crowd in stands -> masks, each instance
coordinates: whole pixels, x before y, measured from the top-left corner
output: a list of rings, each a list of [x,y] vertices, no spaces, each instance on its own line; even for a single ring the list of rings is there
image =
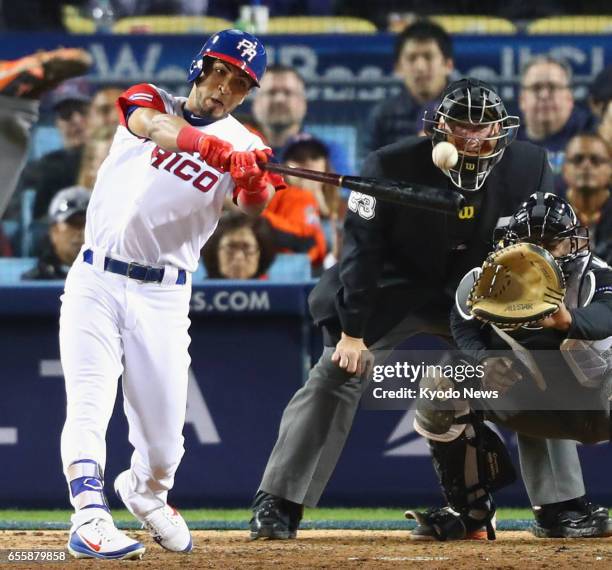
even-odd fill
[[[128,17],[164,15],[207,16],[222,18],[231,22],[239,21],[242,7],[250,4],[266,7],[270,17],[305,16],[344,16],[352,18],[358,17],[371,22],[380,30],[386,30],[395,17],[407,17],[407,21],[414,19],[414,15],[427,16],[438,14],[485,15],[516,21],[524,21],[545,17],[565,15],[609,15],[609,3],[605,0],[568,0],[561,2],[554,0],[541,0],[537,2],[526,2],[519,0],[491,0],[485,3],[474,0],[438,0],[434,2],[426,0],[332,0],[260,0],[253,2],[246,0],[21,0],[17,2],[0,2],[0,29],[15,31],[33,30],[48,31],[66,31],[63,15],[65,6],[75,7],[82,15],[95,19],[109,17],[112,21]]]
[[[612,199],[610,192],[612,173],[612,67],[605,68],[592,83],[587,108],[574,100],[571,68],[562,60],[547,56],[536,56],[522,69],[518,104],[521,117],[520,137],[546,149],[556,178],[556,191],[567,198],[590,233],[594,252],[612,263]],[[122,88],[114,85],[102,86],[93,93],[84,79],[66,81],[50,95],[50,107],[63,145],[27,165],[18,190],[5,217],[16,221],[29,217],[48,228],[41,240],[37,238],[33,253],[40,259],[35,268],[23,275],[25,279],[62,279],[83,242],[83,228],[88,196],[95,183],[96,174],[109,149],[119,119],[114,104]],[[277,193],[261,217],[253,221],[234,211],[228,202],[228,213],[202,252],[203,271],[211,279],[265,279],[276,257],[293,252],[308,258],[314,277],[337,261],[342,246],[341,227],[347,197],[337,188],[294,177],[286,177],[288,188]],[[422,116],[434,111],[454,69],[452,38],[437,24],[421,19],[397,35],[394,54],[395,72],[404,83],[401,93],[372,107],[368,121],[366,145],[369,152],[409,135],[422,135]],[[238,117],[271,145],[277,160],[293,167],[350,173],[346,149],[334,141],[312,135],[305,121],[308,107],[305,82],[296,69],[282,65],[271,65],[254,96],[250,115]],[[0,256],[20,256],[19,248],[0,232]],[[23,199],[27,190],[34,191],[33,205]]]
[[[424,112],[434,110],[454,68],[452,41],[450,35],[435,23],[423,20],[415,23],[399,33],[395,41],[394,58],[395,73],[403,81],[403,89],[399,94],[376,105],[371,112],[367,129],[366,150],[371,151],[395,142],[405,136],[418,134],[422,129],[422,119]]]

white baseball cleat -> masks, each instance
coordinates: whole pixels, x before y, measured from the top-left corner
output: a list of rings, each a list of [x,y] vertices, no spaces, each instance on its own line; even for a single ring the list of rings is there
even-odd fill
[[[142,558],[146,547],[141,543],[132,539],[116,528],[112,521],[96,518],[82,525],[71,532],[67,547],[71,555],[76,558],[126,559]]]
[[[124,471],[117,476],[114,483],[115,492],[125,505],[130,512],[142,523],[144,528],[148,530],[155,541],[167,550],[175,552],[183,552],[187,553],[191,551],[193,546],[191,534],[187,525],[184,519],[176,509],[167,504],[155,510],[143,517],[137,516],[130,507],[129,503],[123,498],[128,496],[128,493],[121,490],[126,488],[129,471]]]
[[[154,540],[160,544],[165,549],[176,552],[190,552],[192,549],[192,540],[190,532],[184,519],[176,509],[166,504],[162,507],[150,513],[144,518],[143,523],[144,527],[150,532]]]

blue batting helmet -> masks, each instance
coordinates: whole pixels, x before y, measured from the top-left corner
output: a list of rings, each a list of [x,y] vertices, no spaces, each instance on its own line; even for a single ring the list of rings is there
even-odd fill
[[[203,46],[191,64],[189,71],[188,81],[193,82],[202,72],[204,57],[210,57],[220,59],[245,71],[258,86],[266,68],[267,59],[265,47],[261,41],[251,34],[237,29],[230,29],[221,31],[211,36]]]

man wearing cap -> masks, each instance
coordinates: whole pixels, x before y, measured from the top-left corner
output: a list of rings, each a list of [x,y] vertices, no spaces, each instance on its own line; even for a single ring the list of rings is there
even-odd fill
[[[63,468],[74,510],[68,544],[69,553],[78,558],[128,559],[141,557],[146,547],[116,528],[103,490],[106,455],[105,433],[115,403],[118,377],[122,376],[124,407],[129,426],[129,438],[134,450],[130,465],[115,479],[114,490],[130,512],[150,533],[160,546],[173,552],[189,552],[192,548],[191,534],[181,514],[167,503],[184,450],[182,433],[186,411],[189,363],[189,305],[191,297],[191,273],[197,269],[201,249],[215,230],[226,198],[231,198],[244,213],[255,216],[263,210],[282,181],[260,169],[259,164],[268,160],[269,147],[231,115],[253,88],[258,86],[266,67],[266,50],[258,38],[238,30],[224,30],[211,36],[191,63],[188,75],[190,90],[188,98],[175,96],[151,84],[133,85],[117,99],[120,122],[109,153],[99,169],[87,213],[84,245],[67,276],[60,317],[60,349],[67,396],[67,415],[61,439]]]
[[[18,185],[19,178],[26,162],[33,125],[38,121],[39,98],[68,78],[85,74],[92,62],[92,58],[85,50],[77,48],[62,48],[49,51],[41,51],[10,61],[0,60],[0,181],[0,217],[3,216]],[[55,191],[65,186],[59,185]]]
[[[22,280],[48,280],[65,279],[69,269],[76,258],[84,242],[84,232],[86,212],[90,197],[90,192],[84,188],[76,186],[61,190],[53,199],[49,208],[49,224],[48,236],[44,244],[36,266],[22,275]]]
[[[87,139],[88,112],[90,100],[87,83],[82,80],[70,80],[65,82],[51,94],[51,104],[55,117],[55,124],[62,138],[63,147],[46,154],[26,167],[20,185],[21,190],[34,189],[36,193],[34,205],[34,218],[42,220],[47,214],[50,203],[54,195],[60,190],[71,186],[76,183],[81,162],[84,144]]]

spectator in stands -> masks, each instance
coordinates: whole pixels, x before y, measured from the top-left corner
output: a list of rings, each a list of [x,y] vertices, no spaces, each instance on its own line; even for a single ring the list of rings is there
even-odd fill
[[[339,198],[337,187],[325,187],[323,183],[285,175],[288,188],[278,191],[262,215],[269,221],[273,229],[276,247],[282,252],[307,253],[315,272],[335,263],[338,253],[337,219]],[[293,167],[302,168],[319,171],[329,171],[329,153],[325,144],[311,135],[302,134],[296,136],[288,143],[282,156],[283,163]]]
[[[601,120],[608,103],[612,98],[612,65],[607,65],[594,79],[589,89],[589,95],[588,100],[591,111],[598,120]]]
[[[259,129],[276,156],[280,156],[289,140],[301,132],[307,132],[308,128],[303,124],[307,111],[307,104],[304,79],[300,75],[293,67],[282,65],[273,65],[268,67],[254,98],[252,109],[253,115],[258,124]],[[345,149],[335,141],[325,140],[330,152],[330,160],[335,172],[351,173],[351,166]]]
[[[540,55],[531,59],[523,69],[521,76],[521,85],[519,99],[519,105],[522,115],[522,127],[519,131],[519,136],[547,149],[552,169],[555,175],[557,192],[563,193],[564,187],[561,172],[563,162],[564,150],[568,142],[575,134],[589,130],[592,126],[592,117],[586,110],[575,106],[572,90],[572,70],[566,62],[546,55]]]
[[[202,251],[203,262],[209,279],[265,279],[268,270],[275,258],[275,248],[271,231],[267,220],[261,217],[251,218],[240,212],[232,212],[222,217],[215,232],[207,242]]]
[[[83,146],[87,138],[88,128],[88,113],[90,101],[87,84],[82,80],[68,80],[61,85],[51,94],[51,103],[55,116],[55,123],[63,139],[63,148],[51,152],[43,156],[38,160],[27,165],[20,184],[21,190],[33,188],[36,192],[34,207],[34,218],[39,219],[46,215],[52,198],[61,189],[71,186],[76,183],[82,157]]]
[[[598,134],[605,140],[608,146],[612,147],[612,97],[606,101],[603,107],[601,119],[598,125],[597,130]]]
[[[41,50],[14,60],[0,60],[0,217],[3,217],[10,204],[19,202],[18,198],[13,202],[13,198],[26,162],[33,127],[38,119],[40,97],[53,89],[63,81],[69,78],[85,74],[92,63],[92,58],[85,50],[76,48],[62,48],[57,50],[45,51]]]
[[[86,212],[90,196],[90,192],[86,189],[79,187],[71,187],[62,190],[54,196],[49,207],[49,224],[48,237],[35,267],[22,275],[22,280],[46,280],[65,279],[69,269],[76,258],[84,242],[84,233]]]
[[[96,130],[92,130],[90,137],[84,147],[80,166],[77,179],[77,185],[92,190],[94,186],[98,170],[104,160],[107,156],[115,133],[115,128],[104,126]]]
[[[91,102],[88,117],[88,137],[84,147],[76,184],[89,189],[93,189],[98,169],[108,154],[116,130],[119,124],[119,115],[116,109],[116,101],[124,90],[115,86],[106,86],[99,89],[95,94]]]
[[[563,174],[567,187],[567,198],[577,215],[582,225],[589,228],[591,244],[595,253],[612,264],[612,199],[610,190],[612,175],[612,154],[610,148],[602,138],[595,134],[580,134],[573,137],[568,144],[565,153],[565,160],[563,168]]]
[[[371,151],[390,144],[404,137],[417,134],[420,129],[419,121],[425,108],[430,108],[447,85],[449,77],[454,68],[452,40],[443,28],[433,22],[418,20],[403,31],[396,38],[394,51],[395,73],[404,81],[401,93],[380,103],[372,110],[366,132],[366,151]]]
[[[67,80],[52,92],[50,99],[55,118],[55,124],[61,136],[64,149],[72,149],[82,146],[85,142],[88,130],[88,116],[91,100],[89,83],[84,78]]]
[[[115,103],[123,91],[123,89],[110,85],[99,88],[93,96],[89,110],[88,121],[88,134],[95,134],[98,129],[107,128],[115,130],[119,124],[119,115],[117,111]]]

